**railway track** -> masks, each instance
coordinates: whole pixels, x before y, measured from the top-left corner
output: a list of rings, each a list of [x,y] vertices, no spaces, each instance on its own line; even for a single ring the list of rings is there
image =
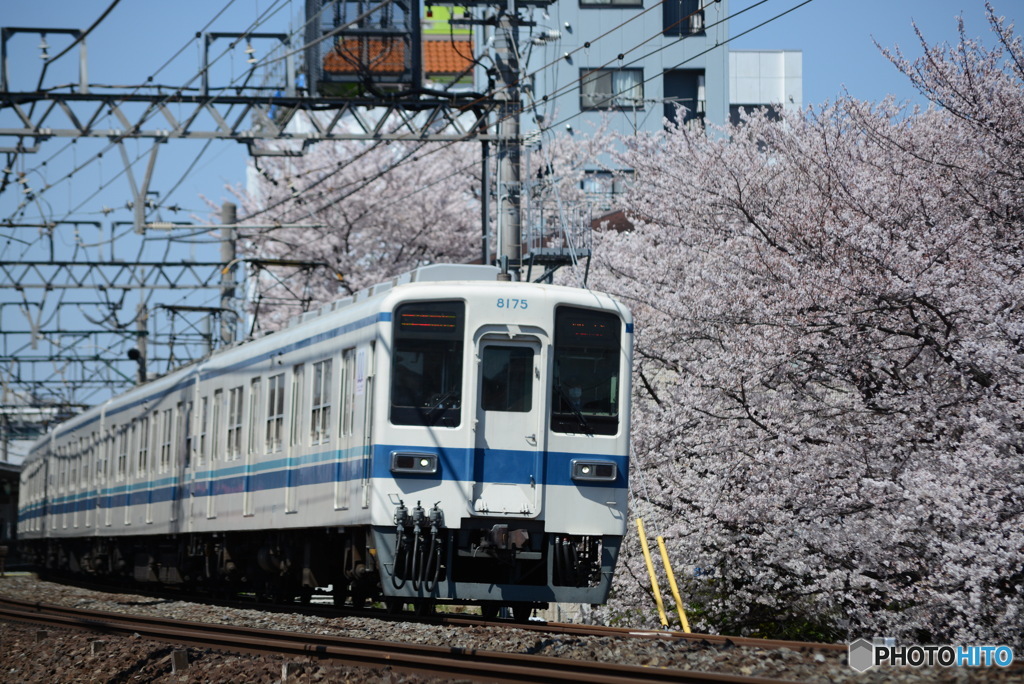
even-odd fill
[[[610,684],[630,682],[722,682],[775,684],[786,680],[749,676],[623,665],[470,649],[309,634],[167,619],[149,616],[131,616],[101,611],[84,610],[11,599],[0,599],[0,620],[23,622],[62,628],[83,629],[110,635],[136,635],[155,640],[232,652],[285,655],[299,659],[331,660],[341,664],[375,668],[386,668],[433,677],[490,682],[600,682]]]
[[[196,601],[233,608],[252,609],[274,613],[297,614],[328,618],[343,616],[370,617],[380,620],[403,622],[413,621],[461,627],[472,626],[507,628],[511,627],[528,631],[563,636],[630,638],[696,642],[719,646],[739,646],[760,649],[775,649],[784,648],[798,652],[847,653],[847,645],[707,634],[668,630],[642,629],[531,620],[524,622],[508,619],[490,620],[473,615],[445,613],[418,614],[414,612],[396,612],[373,608],[358,609],[328,606],[324,604],[266,603],[236,599],[221,599],[211,600],[209,596],[185,593],[181,591],[134,585],[130,589],[131,594],[149,596],[167,600]],[[52,580],[92,591],[117,593],[124,590],[110,584],[60,578]]]

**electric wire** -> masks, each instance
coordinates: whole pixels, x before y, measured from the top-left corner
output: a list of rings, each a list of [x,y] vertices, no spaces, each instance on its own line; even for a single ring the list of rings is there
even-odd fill
[[[60,306],[65,302],[63,301],[64,297],[62,295],[58,300],[57,305],[51,313],[50,318],[52,319],[53,316],[57,315],[57,313],[60,309]],[[112,145],[108,145],[108,146],[91,160],[89,161],[95,161],[96,159],[100,159],[102,158],[102,154],[107,151],[112,147]],[[120,304],[122,303],[111,303],[108,301],[109,304],[111,304],[111,311],[120,309]],[[141,255],[141,251],[146,248],[145,247],[145,238],[140,245],[139,247],[140,253]],[[169,242],[165,247],[165,256],[167,256],[167,249],[169,249]],[[120,329],[124,327],[123,325],[117,324],[116,323],[116,327]],[[111,243],[116,239],[116,235],[112,235],[111,242]],[[164,66],[174,60],[173,56],[172,59],[167,62]],[[72,174],[69,174],[68,178],[72,177],[75,173],[70,173]],[[136,162],[140,159],[141,159],[141,153],[140,156],[136,158]],[[152,294],[150,291],[149,296],[146,297],[147,301]],[[101,191],[105,186],[106,185],[102,185],[100,189]],[[135,162],[132,162],[129,166],[133,166]],[[123,169],[122,172],[123,173],[127,171],[127,169]],[[17,212],[16,213],[21,210],[20,206],[19,209],[15,211]],[[116,178],[117,177],[118,177],[122,174],[117,174]],[[182,51],[183,51],[184,47],[182,50],[180,50],[178,54]],[[77,247],[76,245],[75,251],[77,252]],[[226,11],[227,7],[227,6],[224,8]],[[235,0],[231,0],[232,3]],[[136,274],[136,277],[138,277],[138,274]],[[228,6],[230,6],[230,1]],[[68,146],[65,146],[65,150],[66,148]],[[75,210],[72,210],[72,214],[73,212]],[[151,77],[150,81],[153,78]],[[161,69],[163,68],[165,67],[161,67]],[[66,220],[67,216],[65,216]],[[61,294],[63,295],[63,291]],[[109,14],[109,9],[108,12]],[[187,43],[186,46],[187,48]],[[95,192],[94,195],[96,194]],[[81,206],[83,205],[78,205]]]
[[[263,23],[268,20],[288,4],[288,0],[276,0],[242,33],[251,33]],[[111,141],[102,150],[70,172],[64,177],[49,185],[47,189],[55,186],[59,183],[69,179],[84,168],[99,159],[117,143]],[[198,71],[186,81],[184,85],[176,88],[177,93],[185,89],[203,75],[202,74],[232,51],[234,42],[204,67]],[[154,76],[165,68],[198,38],[193,37],[169,59],[154,74],[147,78],[147,82],[151,81]],[[207,22],[199,34],[206,31],[236,0],[228,0],[227,4],[211,19]],[[143,85],[136,85],[129,95],[134,94],[148,86]],[[158,110],[158,105],[150,105],[150,115],[154,115]],[[160,104],[165,104],[172,99],[173,94],[168,94]],[[218,90],[226,91],[238,80],[239,76],[227,86]],[[82,206],[80,205],[65,215],[65,219]],[[141,160],[141,154],[135,161]]]
[[[710,25],[709,28],[728,20],[729,18],[733,18],[742,14],[747,11],[767,2],[769,0],[760,0],[760,1],[731,15],[728,18],[720,20]],[[804,4],[811,2],[813,0],[805,0],[805,2],[770,19],[749,30],[739,35],[744,35],[757,28],[759,28],[772,21],[796,9]],[[592,41],[586,41],[583,47],[577,48],[573,53],[590,45],[597,40],[610,34],[611,32],[620,28],[633,19],[630,19],[605,32]],[[570,84],[559,89],[559,90],[554,98],[548,98],[545,101],[556,99],[560,96],[565,95],[569,88],[572,88],[583,79],[583,75]],[[663,34],[664,28],[657,33],[647,38],[637,45],[629,49],[627,52],[631,52],[641,46],[649,42],[656,37]],[[678,68],[689,61],[714,49],[728,42],[732,38],[725,40],[725,42],[717,44],[716,46],[694,56],[672,68]],[[352,192],[346,193],[338,198],[333,199],[332,201],[340,201],[369,184],[369,181]],[[549,127],[547,130],[549,130],[576,117],[584,112],[580,112],[580,113],[564,119]],[[517,116],[522,114],[525,108],[520,108],[518,111],[508,115],[498,120],[499,123],[513,116]],[[649,54],[654,54],[658,51],[677,44],[686,38],[686,35],[677,40]],[[430,154],[453,144],[458,141],[451,141],[447,143],[444,143],[439,147],[427,153]],[[532,75],[538,73],[542,70],[549,67],[557,62],[559,60],[554,60],[538,70],[530,73]],[[286,202],[292,198],[283,198],[274,205],[275,207],[286,203]],[[677,24],[689,18],[692,15],[688,15],[680,19]],[[639,13],[632,18],[639,16],[653,8],[654,7],[646,9],[643,13]],[[415,189],[404,197],[409,197],[417,192]],[[642,82],[646,82],[661,74],[656,74]],[[510,84],[499,88],[496,92],[515,84]],[[327,178],[324,178],[317,181],[316,184],[317,186]],[[381,173],[378,173],[370,182],[380,177]],[[667,0],[662,0],[654,6],[659,6]],[[312,215],[313,211],[305,215],[305,217]],[[518,83],[524,79],[521,78],[515,82]],[[390,168],[395,168],[399,164],[395,164]],[[262,212],[262,211],[252,215],[253,216],[257,215]],[[515,44],[516,40],[511,42]]]
[[[696,54],[671,67],[665,71],[676,70],[695,59],[723,46],[734,40],[750,33],[814,1],[815,0],[804,0],[798,4],[760,23],[753,27],[733,36],[728,37],[723,41]],[[572,120],[586,113],[582,110],[574,114],[566,117],[554,123],[551,127],[556,127]],[[629,63],[633,64],[666,48],[661,47]],[[646,83],[662,75],[661,71],[645,79],[640,83]]]
[[[375,175],[374,178],[370,179],[366,182],[364,182],[362,186],[360,186],[359,190],[363,187],[365,187],[371,182],[382,176],[385,173],[390,170],[394,168],[396,168],[408,158],[415,154],[415,150],[413,151],[412,151],[393,165],[387,169]],[[782,13],[776,17],[760,24],[752,29],[748,30],[743,33],[733,37],[734,38],[744,35],[757,28],[759,28],[770,21],[771,21],[786,14],[791,11],[811,1],[812,0],[805,0],[807,1],[787,11]],[[456,173],[460,172],[465,169],[473,165],[467,165],[464,169],[460,169],[455,172],[433,182],[427,186],[428,187],[434,185],[435,185],[443,180],[445,180],[450,177]],[[429,151],[425,154],[431,154],[439,150],[449,146],[454,143],[454,141],[440,146],[431,151]],[[401,198],[404,199],[416,193],[421,191],[427,188],[425,187],[420,189],[411,192]],[[323,182],[326,178],[318,180],[314,183],[316,184],[311,186],[307,189],[310,189],[316,185],[318,185]],[[680,65],[681,66],[687,62],[692,60],[694,57],[689,58],[691,59],[686,60],[675,67],[677,69]],[[631,51],[636,49],[640,46],[636,46],[633,48],[631,48]],[[649,42],[650,39],[649,39],[643,43],[639,44],[641,45],[646,44],[644,43]],[[317,211],[326,207],[321,207],[318,209],[313,211]],[[542,70],[538,70],[532,73],[537,73]],[[648,78],[644,82],[651,80],[652,79]],[[561,122],[558,123],[561,123],[570,119],[566,119]],[[560,60],[555,60],[557,61],[550,63],[553,64]],[[733,38],[731,38],[724,42],[727,42]],[[347,193],[346,196],[347,196],[352,193]],[[582,48],[577,48],[577,50],[580,49],[584,49]],[[507,84],[506,86],[502,86],[504,87],[508,87]],[[723,43],[722,43],[718,45],[725,44]],[[373,147],[377,147],[375,146],[370,146]],[[602,35],[606,35],[608,34],[604,34]],[[548,67],[544,67],[542,68],[546,68]],[[568,118],[572,118],[574,117],[570,117]],[[663,48],[660,49],[664,49],[664,46]],[[700,53],[703,54],[705,53]],[[546,65],[549,66],[551,65]]]
[[[633,46],[619,54],[616,58],[590,70],[545,96],[542,100],[547,104],[552,103],[561,97],[576,94],[576,86],[582,83],[585,78],[591,74],[606,68],[626,55],[664,34],[664,31],[685,21],[701,10],[696,10],[680,19],[669,27],[665,27]],[[675,46],[687,39],[690,35],[683,35],[677,40],[667,43],[652,51],[618,68],[630,66],[651,56],[661,51]],[[705,29],[712,28],[737,17],[748,11],[768,2],[770,0],[759,0],[759,1],[722,19],[707,25]],[[687,59],[668,70],[676,69],[697,57],[712,51],[734,39],[729,37],[723,43],[718,43],[702,52]],[[606,36],[607,32],[592,41],[585,41],[583,45],[570,52],[570,56],[575,53],[590,46],[597,40]],[[581,115],[586,112],[581,111],[576,114],[550,125],[551,129]],[[791,9],[753,28],[758,28],[794,10]],[[562,57],[547,64],[531,74],[531,76],[559,61],[565,57]],[[660,71],[640,83],[645,83],[662,75]],[[617,93],[612,93],[608,99],[612,101]],[[662,0],[659,5],[668,0]],[[749,30],[739,35],[745,35]]]

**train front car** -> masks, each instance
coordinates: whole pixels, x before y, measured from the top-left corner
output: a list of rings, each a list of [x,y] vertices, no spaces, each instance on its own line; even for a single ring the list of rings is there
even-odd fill
[[[385,353],[378,355],[378,388],[373,460],[373,532],[384,595],[393,602],[442,601],[482,603],[486,615],[504,604],[521,616],[534,607],[552,602],[605,603],[626,523],[632,327],[630,314],[621,303],[606,295],[556,286],[474,281],[394,289],[383,309],[391,311],[390,330],[382,329]]]

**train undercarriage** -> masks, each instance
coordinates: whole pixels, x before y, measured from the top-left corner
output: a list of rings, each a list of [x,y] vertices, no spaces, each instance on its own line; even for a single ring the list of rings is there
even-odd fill
[[[465,524],[459,529],[418,525],[376,528],[365,527],[241,532],[141,537],[103,537],[23,541],[22,550],[42,572],[174,586],[218,597],[250,596],[271,603],[308,602],[314,594],[330,590],[335,604],[359,608],[378,601],[394,612],[411,606],[416,612],[430,612],[437,603],[480,605],[484,615],[494,615],[505,606],[521,619],[550,602],[604,603],[620,541],[616,537],[582,536],[544,533],[542,523],[531,521],[499,522],[476,526]]]

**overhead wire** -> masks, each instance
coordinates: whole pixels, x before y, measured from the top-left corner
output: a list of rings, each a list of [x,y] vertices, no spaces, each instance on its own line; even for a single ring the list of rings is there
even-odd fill
[[[639,83],[643,84],[662,76],[664,71],[670,71],[675,70],[694,60],[762,27],[808,4],[815,0],[804,0],[798,4],[740,33],[730,37],[706,49],[691,56],[675,65],[646,78]],[[630,66],[672,46],[668,44],[635,59],[623,66]],[[553,128],[573,120],[586,113],[585,109],[551,124]],[[767,1],[761,1],[731,16],[736,16],[744,11]],[[566,95],[565,88],[562,88],[558,96]],[[582,77],[574,81],[573,85],[582,81]],[[613,93],[611,99],[617,93]]]
[[[74,176],[77,172],[92,162],[102,158],[103,154],[111,149],[114,143],[108,145],[96,155],[86,163],[76,167],[71,173],[65,177],[69,179]],[[89,199],[90,199],[101,191],[122,174],[127,172],[129,168],[139,161],[142,157],[141,153],[134,161],[130,163],[128,167],[124,169],[107,183],[105,184],[101,184],[100,188],[96,192],[91,195]],[[193,38],[183,47],[171,58],[160,67],[148,80],[150,82],[152,81],[153,77],[169,64],[189,46],[194,40]],[[230,0],[226,6],[207,24],[207,27],[228,8],[236,0]],[[142,242],[139,246],[139,257],[141,254],[145,248],[146,239],[144,237]],[[164,257],[167,257],[169,253],[169,243],[165,243]],[[82,206],[84,206],[84,202],[67,214],[65,216],[63,220],[66,220],[67,216],[68,216]],[[56,311],[59,310],[59,306],[63,303],[63,297],[61,297],[61,300],[55,308],[53,314],[56,315]],[[116,303],[110,303],[115,309],[120,307],[120,305]],[[146,297],[146,302],[147,304],[149,299],[152,295],[151,291]],[[137,86],[135,92],[136,92],[144,86]],[[115,240],[117,236],[113,235],[111,237],[111,241]],[[45,188],[48,189],[56,184],[50,184]],[[190,83],[195,80],[196,77],[194,77],[187,83]],[[70,146],[71,142],[63,148],[66,149]],[[192,166],[198,161],[198,157],[195,161],[194,159]],[[259,25],[257,23],[250,28],[254,28]],[[92,26],[95,27],[100,22],[97,22]],[[111,8],[104,14],[105,17],[108,13]],[[20,208],[15,210],[16,214],[20,209]],[[223,56],[224,52],[223,54],[216,59],[218,59]],[[57,221],[54,221],[54,225],[56,225]],[[40,201],[38,197],[36,201]],[[174,186],[177,187],[178,183]],[[225,50],[225,54],[226,52],[229,50]],[[64,294],[63,290],[61,294]],[[118,327],[124,327],[119,325]],[[114,4],[116,5],[116,1]]]
[[[591,74],[604,69],[663,34],[667,30],[674,27],[687,20],[701,10],[697,10],[682,17],[671,25],[660,29],[635,45],[618,54],[616,58],[608,61],[601,66],[593,68],[568,83],[563,85],[543,98],[545,103],[550,103],[567,94],[575,94],[577,85],[582,83],[585,78]],[[722,19],[707,25],[705,29],[712,28],[737,17],[748,11],[768,2],[770,0],[759,0],[759,1]],[[663,45],[647,54],[622,66],[630,66],[658,52],[675,46],[686,40],[691,35],[683,35],[679,39]],[[729,42],[732,37],[723,42],[719,43],[673,67],[669,70],[678,68],[698,56],[708,53]],[[583,45],[570,52],[569,56],[586,47],[591,46],[594,41],[585,41]],[[644,83],[660,76],[663,72],[659,72],[641,82]],[[563,58],[550,62],[540,69],[547,68]],[[564,119],[550,126],[554,127],[570,119]],[[598,37],[604,38],[609,33],[607,32]],[[613,99],[617,93],[612,93],[609,99]],[[570,118],[574,118],[583,113],[582,111]],[[789,10],[779,15],[785,14],[793,10]],[[710,5],[704,5],[702,9]]]
[[[811,2],[813,0],[804,0],[806,1],[797,6],[785,11],[774,17],[754,27],[754,28],[744,32],[739,35],[745,35],[751,31],[761,27],[768,23],[769,23],[807,3]],[[747,11],[767,2],[769,0],[760,0],[760,1],[731,15],[728,17],[708,26],[718,25],[718,24],[740,15]],[[686,60],[673,68],[677,68],[690,61],[696,57],[706,53],[732,40],[732,37],[721,43],[716,44],[716,46],[705,51],[697,55]],[[649,42],[655,37],[663,33],[665,29],[661,28],[658,33],[653,36],[647,38],[640,43],[636,46],[630,49],[626,52],[630,52],[634,50],[638,47]],[[686,38],[686,36],[684,36],[678,40],[671,43],[648,54],[654,54],[658,51],[677,44]],[[452,141],[445,143],[431,151],[427,153],[430,154],[443,148],[452,145],[457,141]],[[550,62],[540,69],[531,73],[531,75],[538,73],[543,69],[547,68],[556,63],[559,60],[555,60]],[[572,117],[568,117],[549,127],[548,126],[548,130],[552,129],[559,124],[564,123],[572,118],[580,114],[577,114]],[[502,119],[499,119],[499,122],[511,116],[522,114],[525,108],[521,108],[518,112],[513,113]],[[596,40],[605,37],[615,29],[613,29],[601,34]],[[559,94],[555,97],[560,96],[565,94],[566,88],[564,87],[559,89]],[[571,87],[577,83],[579,83],[582,77],[572,82],[569,87]],[[620,23],[616,28],[620,28],[630,21],[626,21]],[[652,79],[657,77],[660,73],[647,79],[642,82],[646,82]],[[419,191],[415,190],[407,194],[407,197],[412,195]],[[586,41],[584,45],[590,45],[595,41]],[[679,20],[680,22],[684,20],[691,15],[686,15],[688,16]],[[667,0],[663,0],[656,5],[660,5]],[[572,52],[577,51],[584,48],[578,48]],[[520,82],[524,79],[520,78],[518,82]],[[505,88],[510,87],[507,85],[502,87]],[[352,193],[349,193],[344,196],[348,196]],[[641,13],[635,16],[640,16]],[[649,11],[650,8],[644,12]],[[280,204],[284,202],[278,203]]]
[[[243,33],[251,33],[266,21],[288,4],[288,0],[275,0]],[[110,142],[99,152],[57,181],[49,185],[48,189],[72,177],[77,173],[94,162],[115,146],[118,142]],[[181,86],[176,87],[176,93],[185,89],[203,75],[204,71],[209,69],[232,50],[230,45],[203,68],[201,68]],[[171,63],[190,45],[198,39],[194,36],[153,74],[147,78],[147,84],[142,84],[136,85],[129,95],[137,93],[144,88],[153,87],[147,85],[156,75]],[[211,19],[206,23],[197,36],[208,29],[237,0],[228,0],[227,4]],[[162,103],[166,103],[172,100],[175,94],[171,93],[166,96]],[[150,116],[158,112],[158,105],[151,105]],[[81,206],[80,205],[65,215],[65,219]],[[137,163],[141,158],[140,154],[132,164]],[[229,84],[224,90],[232,86]]]

